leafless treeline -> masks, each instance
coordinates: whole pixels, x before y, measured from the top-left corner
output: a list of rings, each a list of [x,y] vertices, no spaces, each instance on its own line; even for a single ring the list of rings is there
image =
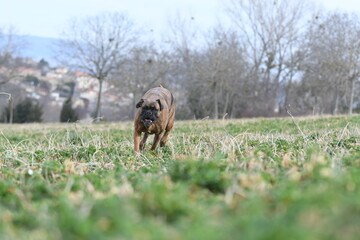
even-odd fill
[[[150,44],[132,49],[114,78],[116,84],[126,92],[134,93],[134,103],[146,89],[159,83],[167,85],[176,92],[179,118],[203,118],[208,116],[212,118],[230,117],[232,118],[261,116],[266,117],[287,115],[289,110],[293,115],[328,114],[337,114],[352,113],[360,108],[359,88],[360,50],[360,23],[357,15],[339,12],[326,13],[312,10],[305,1],[234,0],[229,6],[229,14],[232,24],[229,28],[219,26],[207,32],[205,41],[198,45],[197,32],[191,28],[191,17],[189,21],[178,19],[172,23],[172,33],[168,38],[168,50],[154,48]]]
[[[289,111],[294,115],[353,113],[360,110],[359,86],[360,68],[360,21],[356,14],[316,11],[304,0],[229,0],[227,13],[231,24],[225,26],[220,24],[212,29],[199,32],[194,25],[194,18],[177,18],[171,21],[170,29],[163,44],[140,40],[142,33],[123,13],[102,14],[79,21],[74,21],[65,32],[67,37],[61,45],[60,57],[71,66],[86,71],[102,82],[107,81],[116,87],[118,94],[126,98],[132,98],[132,104],[124,111],[124,115],[132,116],[135,103],[148,88],[161,84],[165,85],[175,93],[177,102],[177,117],[181,119],[203,118],[208,116],[212,118],[266,117],[286,115]]]

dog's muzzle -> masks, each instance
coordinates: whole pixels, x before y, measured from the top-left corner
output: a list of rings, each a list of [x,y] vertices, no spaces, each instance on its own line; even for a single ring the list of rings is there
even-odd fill
[[[154,113],[151,111],[144,111],[143,113],[142,111],[142,116],[141,121],[145,124],[143,125],[149,126],[154,123],[156,122],[156,120],[155,113]]]
[[[149,126],[155,122],[155,120],[149,119],[142,119],[141,121],[147,126]]]

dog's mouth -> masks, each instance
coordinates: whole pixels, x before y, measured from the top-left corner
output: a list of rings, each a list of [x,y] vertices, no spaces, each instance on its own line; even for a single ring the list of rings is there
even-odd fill
[[[155,120],[148,118],[144,118],[146,119],[142,119],[142,121],[145,125],[150,126],[153,122],[154,124]]]

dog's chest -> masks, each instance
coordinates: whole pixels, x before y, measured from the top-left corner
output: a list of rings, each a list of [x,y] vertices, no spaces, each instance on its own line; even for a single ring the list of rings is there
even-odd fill
[[[152,130],[150,126],[149,128],[146,128],[146,132],[149,134],[154,134],[155,133],[153,129]]]
[[[152,125],[148,127],[145,126],[145,129],[146,133],[151,134],[156,134],[160,132],[161,132],[161,131],[157,125]]]

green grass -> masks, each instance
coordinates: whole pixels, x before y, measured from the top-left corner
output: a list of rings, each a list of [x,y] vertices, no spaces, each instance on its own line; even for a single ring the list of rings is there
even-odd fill
[[[150,153],[149,144],[140,158],[134,157],[132,146],[132,123],[82,125],[78,124],[57,124],[1,125],[0,144],[0,239],[252,239],[358,239],[360,230],[360,115],[322,118],[219,120],[177,122],[166,147]]]

